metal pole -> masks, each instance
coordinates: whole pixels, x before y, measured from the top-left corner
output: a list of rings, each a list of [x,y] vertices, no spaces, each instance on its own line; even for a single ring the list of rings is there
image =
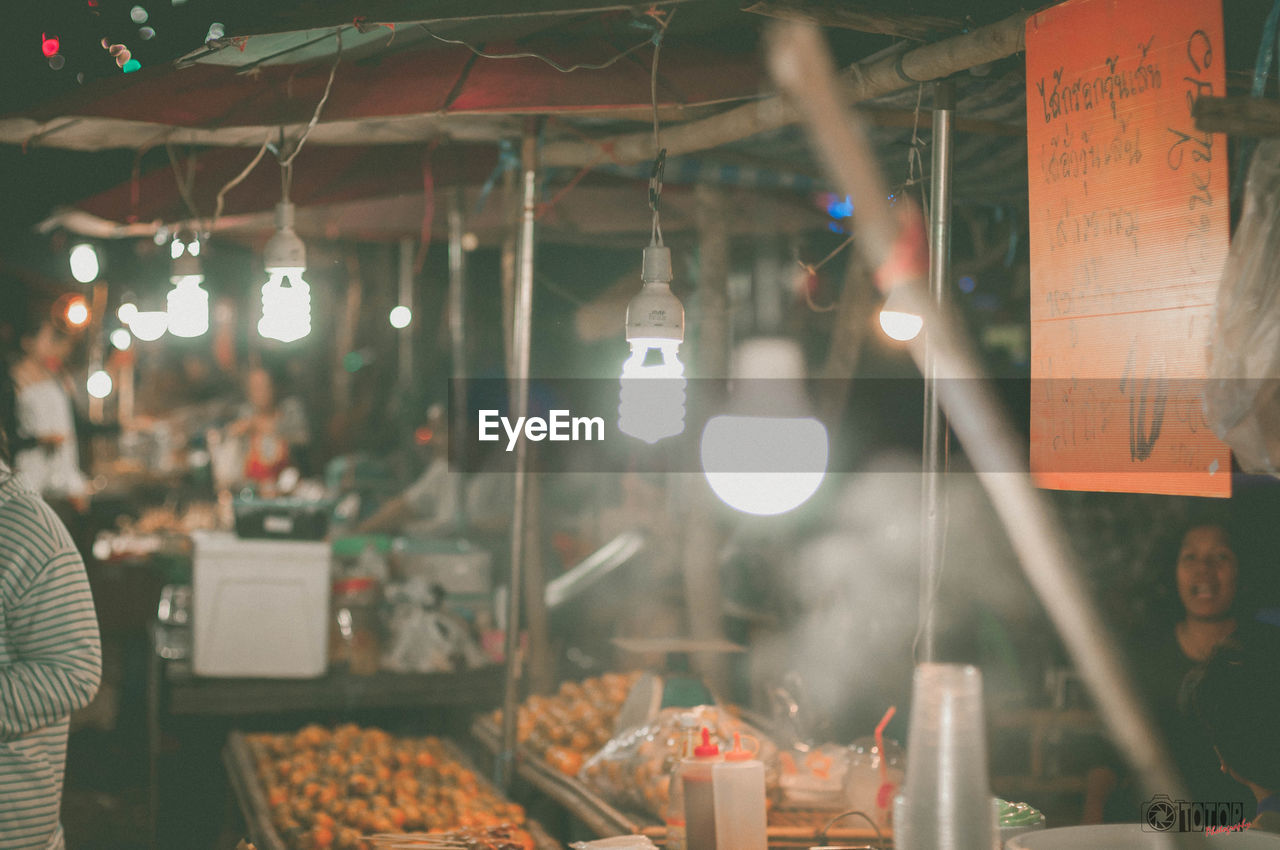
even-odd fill
[[[514,763],[517,740],[518,685],[521,675],[520,640],[521,590],[525,535],[525,508],[527,485],[527,441],[519,440],[515,449],[515,476],[510,573],[508,585],[505,645],[506,671],[502,734],[502,750],[497,763],[497,780],[502,787],[509,787],[514,774]],[[534,231],[537,173],[537,143],[536,118],[526,123],[522,152],[523,200],[520,228],[517,280],[513,321],[513,372],[510,377],[512,409],[516,417],[524,418],[528,415],[534,257]]]
[[[452,413],[449,432],[458,440],[465,431],[467,414],[465,312],[465,288],[466,272],[463,246],[464,224],[461,189],[456,188],[450,193],[448,217],[449,243],[449,321],[452,361],[450,402]],[[464,481],[462,471],[458,469],[451,478],[455,509],[454,525],[459,534],[467,527]]]
[[[922,511],[923,530],[920,577],[918,662],[934,661],[936,655],[935,610],[938,582],[945,554],[944,537],[947,495],[943,478],[947,453],[948,427],[940,406],[937,391],[937,352],[926,325],[924,332],[924,411]],[[955,101],[955,83],[948,79],[936,83],[932,140],[930,248],[929,286],[931,298],[940,311],[946,309],[947,285],[950,275],[952,156],[952,123]]]
[[[414,308],[413,288],[414,276],[413,266],[414,254],[414,241],[409,238],[402,238],[399,244],[398,291],[398,304],[409,308],[411,312]],[[414,366],[413,337],[414,325],[412,321],[410,325],[401,331],[398,342],[399,366],[399,379],[402,387],[407,388],[412,386]]]

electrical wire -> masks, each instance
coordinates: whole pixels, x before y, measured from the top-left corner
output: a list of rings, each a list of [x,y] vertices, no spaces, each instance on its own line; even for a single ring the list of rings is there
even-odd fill
[[[864,812],[860,810],[847,810],[832,818],[819,832],[823,842],[827,840],[826,835],[837,822],[847,817],[854,816],[860,817],[868,823],[877,836],[877,841],[883,848],[885,840],[882,832],[874,820]],[[885,757],[881,752],[881,758]]]
[[[342,28],[338,28],[335,32],[337,43],[337,51],[322,95],[307,126],[288,156],[281,159],[280,164],[282,168],[290,167],[318,122],[324,107],[329,97],[338,66],[341,62],[343,51]]]
[[[651,67],[651,101],[655,159],[651,173],[649,189],[650,206],[652,211],[651,246],[662,246],[664,242],[661,228],[659,211],[666,157],[666,149],[662,147],[657,97],[657,85],[660,55],[665,34],[677,10],[667,13],[664,20],[662,13],[655,9],[651,9],[648,14],[653,18],[659,28],[651,40],[654,45],[654,52]]]
[[[562,73],[570,73],[580,70],[603,70],[651,43],[653,39],[647,39],[598,64],[578,63],[568,66],[564,66],[545,56],[530,52],[522,52],[506,54],[498,54],[488,53],[462,40],[448,38],[435,33],[424,22],[417,25],[429,36],[444,43],[462,46],[481,58],[494,59],[518,59],[525,58],[538,60]]]
[[[225,196],[233,188],[243,182],[261,161],[268,149],[271,139],[271,132],[269,131],[257,153],[244,169],[221,188],[216,197],[214,213],[209,230],[213,231],[216,227],[224,207]]]
[[[192,186],[194,175],[194,155],[188,158],[187,173],[185,178],[182,174],[178,159],[172,144],[166,142],[165,147],[178,190],[179,194],[194,220],[199,224],[201,219],[192,195]]]

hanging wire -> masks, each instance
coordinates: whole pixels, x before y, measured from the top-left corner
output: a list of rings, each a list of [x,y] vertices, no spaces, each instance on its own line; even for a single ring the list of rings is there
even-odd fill
[[[649,184],[649,198],[652,214],[651,245],[660,247],[664,244],[660,221],[660,204],[667,150],[661,146],[661,131],[658,111],[657,86],[660,55],[664,36],[675,14],[675,9],[665,15],[654,8],[647,13],[656,23],[658,28],[651,40],[654,45],[654,51],[651,69],[651,102],[655,158],[651,172]]]
[[[919,138],[919,128],[923,91],[924,85],[920,84],[917,89],[917,99],[914,111],[912,134],[908,155],[908,177],[904,188],[918,184],[920,188],[922,209],[925,220],[929,220],[929,202],[924,188],[923,163],[921,152],[925,143]]]
[[[248,176],[261,161],[266,153],[270,144],[272,132],[268,131],[263,143],[254,157],[241,172],[225,184],[217,193],[212,223],[209,228],[211,232],[215,229],[224,208],[225,197],[228,192],[245,180]]]
[[[310,134],[317,124],[330,94],[338,66],[341,62],[343,51],[342,29],[340,28],[335,32],[337,43],[337,51],[322,95],[307,126],[289,154],[280,160],[282,168],[290,166],[302,148]]]
[[[489,59],[518,59],[525,58],[538,60],[562,73],[570,73],[580,70],[603,70],[651,43],[653,39],[647,39],[598,64],[578,63],[568,66],[564,66],[545,56],[530,52],[499,54],[488,53],[462,40],[448,38],[435,33],[425,24],[417,24],[427,35],[441,42],[465,47],[477,56]]]
[[[166,142],[165,147],[179,193],[193,220],[199,225],[201,218],[194,201],[192,193],[195,159],[194,155],[189,156],[187,161],[186,174],[183,174],[177,155],[172,144]]]

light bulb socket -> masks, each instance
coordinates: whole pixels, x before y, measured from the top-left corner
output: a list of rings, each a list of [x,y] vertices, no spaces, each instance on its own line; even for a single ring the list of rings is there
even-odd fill
[[[185,251],[171,262],[171,278],[182,278],[203,275],[202,264],[199,258],[188,253]]]
[[[664,246],[651,246],[644,248],[642,275],[642,290],[629,302],[626,313],[626,339],[663,339],[684,341],[684,312],[682,303],[671,291],[672,270],[670,249]]]
[[[276,212],[277,231],[268,241],[264,250],[264,268],[269,272],[278,269],[306,269],[306,249],[304,243],[294,230],[294,205],[288,201],[277,204]]]
[[[661,283],[670,284],[673,278],[671,252],[669,248],[665,246],[650,245],[643,250],[642,273],[642,281],[646,283]]]

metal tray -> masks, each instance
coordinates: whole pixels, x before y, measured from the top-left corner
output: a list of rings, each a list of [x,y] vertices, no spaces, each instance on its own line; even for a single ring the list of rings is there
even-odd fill
[[[290,850],[274,827],[264,791],[257,777],[252,752],[244,733],[232,731],[222,752],[223,762],[252,840],[259,850]],[[532,835],[538,850],[563,850],[563,845],[552,839],[536,821],[527,820],[523,828]],[[497,793],[493,786],[475,767],[456,745],[446,739],[440,739],[449,756],[473,771],[482,786]]]

